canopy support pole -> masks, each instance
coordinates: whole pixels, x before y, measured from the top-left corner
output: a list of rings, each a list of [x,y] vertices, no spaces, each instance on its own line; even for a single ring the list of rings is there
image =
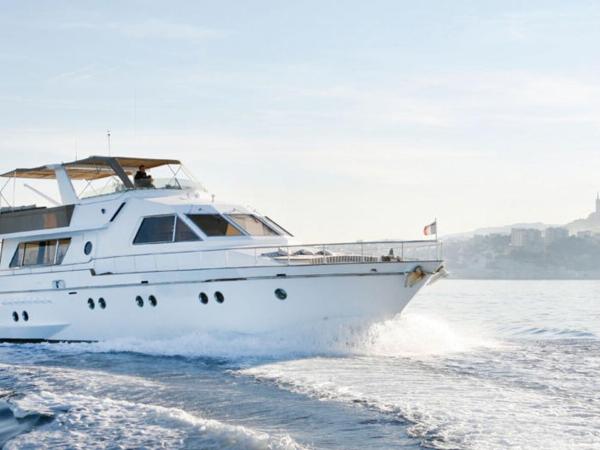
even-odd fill
[[[134,185],[129,178],[126,173],[122,166],[118,163],[117,159],[112,157],[102,158],[108,164],[123,183],[126,188],[131,189],[135,189]]]
[[[74,204],[78,203],[79,199],[72,184],[68,174],[65,168],[61,163],[56,165],[52,165],[46,166],[50,169],[54,170],[61,198],[62,204],[65,205]]]

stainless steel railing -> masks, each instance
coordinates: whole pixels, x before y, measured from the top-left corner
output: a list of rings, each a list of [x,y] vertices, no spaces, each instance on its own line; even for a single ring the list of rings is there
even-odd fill
[[[228,268],[290,266],[307,265],[368,263],[435,261],[442,259],[442,243],[434,240],[422,240],[420,241],[383,241],[309,244],[254,246],[235,246],[204,248],[197,250],[158,252],[130,255],[109,256],[96,258],[90,263],[82,264],[66,264],[14,270],[9,271],[15,275],[27,274],[33,271],[56,272],[71,271],[77,268],[92,268],[96,274],[125,273],[170,270],[215,269]]]
[[[293,265],[316,264],[337,264],[411,261],[442,260],[442,243],[438,241],[421,240],[419,241],[383,241],[340,243],[324,243],[291,245],[239,247],[228,249],[211,249],[206,252],[226,252],[225,259],[227,264],[235,265],[234,261],[244,255],[253,255],[253,265]]]

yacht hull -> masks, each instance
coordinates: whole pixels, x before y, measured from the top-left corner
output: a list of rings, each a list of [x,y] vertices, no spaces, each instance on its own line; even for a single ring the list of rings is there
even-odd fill
[[[27,276],[28,287],[21,284],[16,276],[0,290],[0,340],[19,342],[56,341],[94,341],[121,338],[163,339],[199,332],[261,333],[310,326],[326,327],[344,321],[368,323],[388,319],[401,312],[411,299],[441,265],[441,261],[421,261],[417,262],[401,262],[303,265],[297,266],[137,272],[133,273],[96,275],[87,271],[78,271]],[[423,276],[417,280],[407,279],[418,265],[423,269]],[[208,303],[201,302],[205,294]]]

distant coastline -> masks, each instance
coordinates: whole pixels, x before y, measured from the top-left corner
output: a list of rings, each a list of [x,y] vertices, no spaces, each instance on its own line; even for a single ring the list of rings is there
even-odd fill
[[[453,279],[528,279],[532,280],[571,279],[600,279],[600,197],[596,198],[596,210],[584,219],[578,219],[562,226],[552,226],[541,223],[519,224],[483,229],[451,236],[444,241],[444,256]]]

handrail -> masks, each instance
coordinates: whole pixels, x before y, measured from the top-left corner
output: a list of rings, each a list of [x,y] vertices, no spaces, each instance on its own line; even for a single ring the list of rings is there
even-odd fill
[[[99,257],[95,257],[94,260],[100,260],[116,258],[141,256],[156,255],[188,254],[193,253],[226,251],[264,249],[291,248],[300,248],[330,246],[355,245],[380,245],[382,244],[396,246],[406,244],[427,244],[430,246],[436,246],[441,247],[442,242],[438,240],[409,240],[407,241],[366,241],[333,243],[301,244],[280,244],[274,243],[270,245],[258,245],[250,246],[238,245],[226,247],[208,248],[200,248],[192,250],[178,251],[137,253],[124,255],[116,255]]]
[[[403,244],[419,244],[417,243],[435,245],[441,245],[441,240],[386,240],[384,241],[365,241],[343,242],[317,243],[295,244],[278,244],[254,246],[247,246],[239,245],[232,247],[227,247],[206,249],[202,251],[217,251],[241,249],[247,249],[274,248],[279,247],[283,248],[298,247],[302,248],[311,247],[336,246],[347,245],[361,245],[359,244],[370,245],[376,244],[378,245],[383,244],[387,245],[390,244],[394,245]]]
[[[335,264],[369,262],[416,261],[424,261],[441,260],[441,241],[430,240],[391,241],[366,241],[323,244],[293,244],[289,245],[273,243],[269,245],[251,246],[238,245],[231,247],[209,248],[200,248],[192,250],[163,252],[142,253],[97,257],[88,262],[70,263],[52,266],[47,266],[47,272],[63,272],[70,267],[85,268],[92,268],[106,260],[134,260],[140,257],[157,257],[173,255],[184,255],[223,252],[225,265],[219,267],[246,267],[249,258],[253,262],[252,266],[259,267],[269,260],[273,265],[320,264]],[[277,252],[285,249],[314,249],[316,253],[293,254],[290,250],[277,255]],[[386,248],[394,249],[396,253],[384,254]],[[14,269],[3,269],[0,273],[9,272],[14,273]],[[243,258],[237,264],[233,262],[239,257]],[[335,249],[344,250],[336,253],[330,252]],[[423,253],[419,254],[419,250],[428,254],[425,258]],[[208,262],[209,268],[212,263]],[[385,245],[385,249],[380,248]]]
[[[100,261],[123,258],[131,258],[143,256],[186,255],[197,253],[212,253],[223,252],[227,261],[232,252],[243,252],[247,250],[253,250],[252,256],[256,264],[259,258],[275,258],[265,253],[261,254],[259,250],[269,250],[274,251],[288,249],[313,249],[317,252],[321,251],[321,254],[294,255],[289,251],[279,257],[285,257],[288,265],[293,262],[292,258],[298,258],[298,256],[304,256],[316,258],[323,256],[323,263],[328,264],[326,257],[341,256],[339,255],[327,255],[325,251],[341,247],[360,246],[360,252],[352,252],[356,256],[360,255],[363,262],[374,254],[365,250],[370,247],[384,246],[388,248],[397,249],[401,252],[393,257],[405,261],[406,251],[413,249],[437,249],[435,258],[424,258],[428,260],[441,260],[441,240],[411,240],[407,241],[369,241],[324,243],[312,244],[284,244],[272,243],[268,245],[240,245],[212,248],[201,248],[193,250],[161,252],[138,253],[129,255],[125,255],[97,257],[93,260]],[[378,256],[387,256],[379,253]],[[350,250],[346,248],[341,250]]]

